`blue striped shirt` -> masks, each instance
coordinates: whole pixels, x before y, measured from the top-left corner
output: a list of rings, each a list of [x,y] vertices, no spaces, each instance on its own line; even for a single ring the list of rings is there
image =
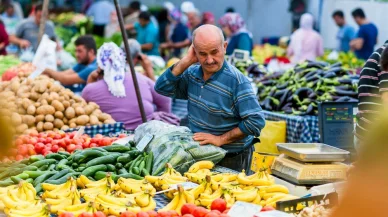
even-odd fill
[[[194,133],[199,132],[209,133],[215,135],[221,135],[237,127],[247,136],[243,139],[221,147],[230,152],[238,152],[251,145],[254,136],[258,137],[265,124],[265,120],[261,112],[262,110],[255,95],[251,85],[247,78],[236,68],[225,61],[223,67],[206,81],[203,80],[203,72],[200,65],[193,65],[179,76],[172,75],[172,68],[167,69],[157,81],[154,89],[159,93],[163,95],[180,99],[188,99],[188,113],[189,127]]]

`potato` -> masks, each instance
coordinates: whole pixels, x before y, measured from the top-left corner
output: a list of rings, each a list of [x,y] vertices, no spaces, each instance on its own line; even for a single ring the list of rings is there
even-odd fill
[[[105,113],[102,113],[98,115],[98,117],[101,122],[105,122],[104,121],[111,118],[111,116],[110,115]]]
[[[88,123],[89,123],[90,118],[88,118],[90,117],[86,115],[83,115],[79,116],[76,120],[76,124],[80,126],[84,126]]]
[[[34,116],[30,115],[24,115],[23,118],[23,123],[28,125],[29,127],[35,125],[36,118]]]
[[[49,105],[43,105],[39,107],[38,106],[36,113],[39,115],[45,115],[49,114],[53,115],[55,112],[55,108],[53,106]]]
[[[41,95],[39,93],[33,92],[30,94],[29,100],[30,99],[34,101],[37,101],[39,99]]]
[[[76,123],[77,118],[72,118],[74,119],[70,119],[68,122],[69,125],[73,123]]]
[[[115,120],[111,119],[108,119],[104,121],[104,124],[112,124],[116,123]]]
[[[85,115],[85,110],[81,107],[76,107],[75,110],[77,116]]]
[[[60,102],[57,100],[53,100],[51,104],[55,109],[57,111],[63,112],[65,109],[64,105]]]
[[[72,123],[68,125],[70,126],[68,127],[72,128],[76,128],[78,126],[74,123]]]
[[[41,106],[42,105],[38,102],[35,102],[33,105],[37,108]]]
[[[49,122],[45,122],[43,126],[43,128],[45,131],[52,130],[54,127],[53,123]]]
[[[11,118],[12,123],[14,126],[18,126],[22,124],[22,117],[17,113],[12,113]]]
[[[94,107],[91,105],[86,105],[84,108],[86,116],[87,115],[93,114],[91,113],[94,111]]]
[[[45,99],[44,99],[39,102],[43,105],[48,105],[49,104],[47,100]]]
[[[64,117],[62,120],[64,123],[64,124],[68,124],[68,119]]]
[[[44,121],[45,117],[44,115],[39,115],[34,118],[36,118],[36,122],[40,122]]]
[[[52,92],[59,92],[63,87],[57,84],[52,84],[49,90]]]
[[[18,109],[17,107],[17,111],[20,115],[24,115],[27,114],[26,110],[24,108],[20,107]]]
[[[13,92],[17,92],[20,87],[20,83],[19,79],[13,79],[11,82],[11,89]]]
[[[97,109],[93,111],[92,114],[93,115],[100,116],[98,115],[102,114],[102,111],[99,109]]]
[[[46,81],[41,81],[35,86],[35,90],[40,93],[44,93],[47,89],[47,86],[48,82]]]
[[[30,115],[35,115],[36,111],[36,107],[32,104],[28,106],[27,110],[27,114]]]
[[[89,102],[88,105],[90,105],[94,107],[94,109],[98,109],[101,107],[97,106],[99,105],[93,102]]]
[[[43,128],[44,124],[43,122],[38,122],[37,126],[36,127],[38,132],[43,132]]]
[[[41,98],[41,100],[45,99],[46,101],[48,97],[49,99],[49,93],[45,92],[47,93],[43,93],[40,98]]]
[[[63,121],[59,119],[55,119],[54,122],[55,129],[56,128],[60,129],[63,127],[61,126],[65,126],[64,125]]]
[[[64,117],[63,113],[60,111],[56,111],[54,115],[54,117],[62,120]]]
[[[98,125],[99,121],[98,117],[95,115],[90,115],[90,121],[89,121],[91,125]]]
[[[75,112],[74,108],[70,107],[68,107],[65,112],[65,114],[66,118],[71,119],[75,117]]]
[[[54,120],[54,116],[49,114],[50,115],[46,115],[45,117],[45,121],[48,122],[53,122]]]
[[[76,103],[75,100],[71,99],[70,99],[69,102],[71,106],[74,106],[72,105]]]
[[[28,128],[27,124],[22,124],[17,127],[16,128],[16,133],[20,134],[27,130]]]
[[[27,110],[28,107],[32,104],[31,100],[30,100],[27,98],[23,98],[22,100],[22,104],[23,108]]]
[[[65,130],[69,129],[69,126],[67,125],[63,125],[61,128],[61,130]]]
[[[69,102],[67,101],[62,101],[62,103],[65,109],[66,109],[71,106]]]

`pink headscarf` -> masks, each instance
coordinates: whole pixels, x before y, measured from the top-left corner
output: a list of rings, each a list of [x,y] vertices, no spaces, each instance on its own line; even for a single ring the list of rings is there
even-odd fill
[[[245,28],[245,23],[242,17],[237,13],[227,13],[219,19],[219,24],[222,26],[227,26],[231,30],[232,34],[238,33],[240,29]]]
[[[215,19],[214,15],[212,14],[214,13],[208,12],[204,12],[202,18],[203,16],[202,21],[202,23],[205,24],[213,24],[214,26]]]

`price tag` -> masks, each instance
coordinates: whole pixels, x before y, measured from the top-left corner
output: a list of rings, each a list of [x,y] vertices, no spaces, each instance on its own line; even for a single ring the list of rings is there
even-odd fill
[[[77,139],[84,134],[85,126],[84,126],[80,127],[80,128],[76,133],[74,136],[75,139]]]
[[[134,138],[132,137],[134,136],[127,136],[129,137],[125,137],[117,140],[113,142],[115,143],[113,144],[125,145]]]
[[[253,217],[258,213],[261,211],[262,207],[258,205],[244,202],[238,201],[232,206],[228,213],[229,216],[232,217]]]
[[[185,190],[193,189],[194,188],[198,186],[198,184],[190,182],[182,182],[184,183],[174,184],[169,185],[169,189],[163,190],[155,193],[155,194],[159,194],[170,191],[175,190],[179,189],[178,188],[178,185],[181,185],[184,189]]]
[[[148,134],[145,134],[144,136],[137,145],[136,147],[139,151],[143,151],[146,147],[152,140],[154,136],[150,134],[146,133]]]

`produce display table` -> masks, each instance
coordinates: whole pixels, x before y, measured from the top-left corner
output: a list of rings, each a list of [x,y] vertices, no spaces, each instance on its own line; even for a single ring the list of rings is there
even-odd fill
[[[300,116],[281,114],[274,112],[267,111],[263,111],[264,116],[267,120],[276,121],[286,121],[286,132],[287,142],[294,143],[310,143],[319,142],[320,140],[318,122],[318,116]]]
[[[100,134],[107,136],[108,136],[122,132],[124,129],[125,131],[124,124],[120,122],[117,122],[113,124],[109,124],[95,125],[85,126],[84,133],[85,134],[89,135],[90,137],[94,137],[95,135]],[[64,131],[66,132],[70,132],[77,131],[80,129],[76,128],[71,128],[67,130]]]

